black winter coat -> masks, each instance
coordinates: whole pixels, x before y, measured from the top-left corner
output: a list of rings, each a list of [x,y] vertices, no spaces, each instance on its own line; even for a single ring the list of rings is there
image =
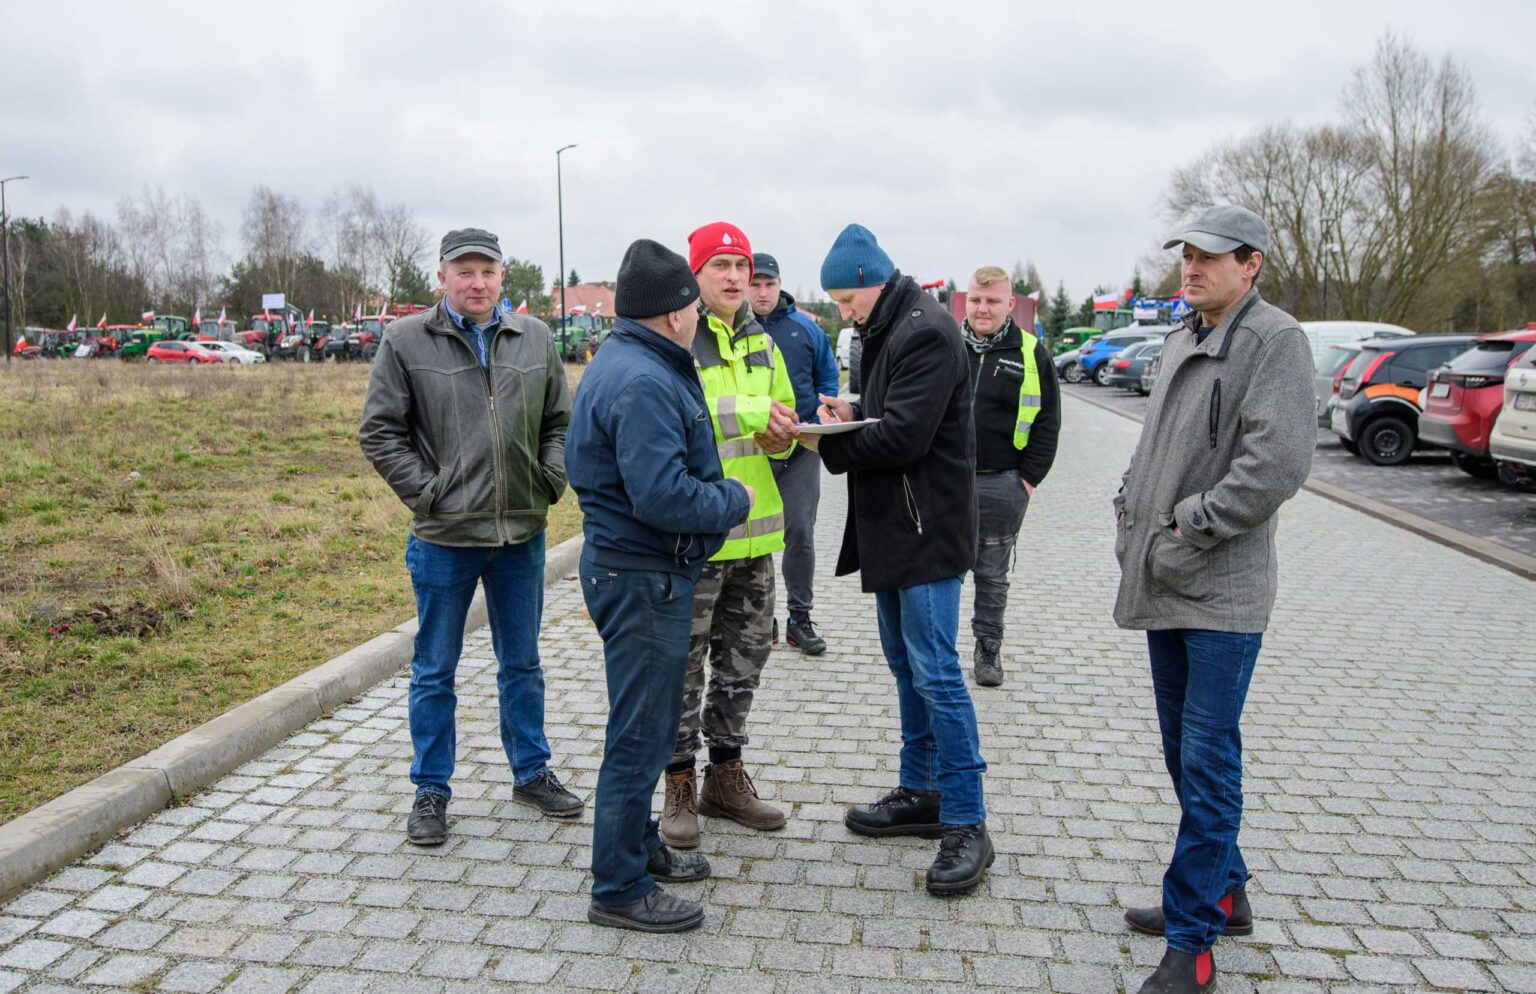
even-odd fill
[[[854,416],[880,419],[878,424],[821,439],[819,451],[829,472],[849,474],[849,509],[836,575],[859,571],[864,592],[893,591],[963,574],[974,566],[978,524],[975,482],[975,448],[969,363],[957,323],[939,302],[898,272],[889,283],[866,324],[858,329],[863,347],[863,392]]]

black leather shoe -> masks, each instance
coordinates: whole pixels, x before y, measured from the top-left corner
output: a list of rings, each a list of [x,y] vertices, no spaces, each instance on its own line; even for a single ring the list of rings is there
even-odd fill
[[[679,882],[689,882],[701,880],[710,876],[711,869],[706,857],[696,853],[675,851],[663,844],[648,860],[646,870],[656,881]]]
[[[786,639],[789,645],[797,648],[805,655],[814,656],[822,654],[826,651],[827,643],[815,630],[808,615],[801,616],[791,615],[786,626]]]
[[[1139,988],[1138,994],[1208,994],[1216,989],[1216,978],[1213,954],[1209,951],[1198,954],[1189,954],[1168,948],[1156,971]]]
[[[547,816],[566,818],[579,816],[583,810],[585,802],[563,786],[552,771],[548,770],[527,784],[514,787],[514,800],[537,809]]]
[[[857,805],[850,808],[845,815],[845,825],[856,834],[879,837],[911,835],[926,838],[939,838],[942,834],[943,826],[940,820],[940,791],[916,791],[899,786],[871,805]]]
[[[439,845],[446,841],[448,797],[428,791],[422,791],[417,794],[407,822],[407,841],[412,844],[423,846]]]
[[[1253,916],[1245,888],[1241,887],[1222,898],[1219,903],[1227,916],[1226,924],[1221,933],[1225,936],[1247,936],[1253,933]],[[1150,935],[1161,936],[1165,934],[1165,918],[1163,910],[1160,906],[1128,909],[1124,916],[1126,922],[1135,931]]]
[[[701,904],[669,895],[657,886],[642,899],[625,905],[607,906],[594,902],[589,905],[588,922],[602,926],[630,929],[650,933],[669,933],[685,931],[698,927],[704,921],[704,912]]]
[[[926,876],[926,887],[930,894],[945,895],[966,892],[978,885],[986,872],[995,860],[995,853],[984,824],[978,825],[944,825],[940,850]]]
[[[1003,684],[1004,676],[1000,660],[1001,642],[996,639],[977,639],[974,655],[973,675],[978,686],[994,687]]]

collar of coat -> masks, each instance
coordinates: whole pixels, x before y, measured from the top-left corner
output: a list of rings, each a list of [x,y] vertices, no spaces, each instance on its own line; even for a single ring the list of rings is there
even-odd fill
[[[1182,319],[1183,328],[1196,343],[1193,351],[1204,354],[1212,358],[1225,359],[1230,349],[1234,333],[1248,313],[1261,300],[1256,285],[1231,309],[1223,320],[1206,338],[1204,342],[1198,342],[1198,331],[1201,326],[1200,312],[1192,311]]]
[[[764,331],[749,303],[744,301],[734,316],[729,331],[729,345],[732,352],[743,352],[748,351],[741,344],[748,335]],[[710,333],[720,337],[718,329],[725,329],[725,323],[702,303],[698,304],[700,317],[700,328],[698,333]],[[722,346],[728,343],[722,341]]]
[[[462,334],[450,316],[445,299],[437,302],[425,314],[424,325],[429,331],[439,334],[449,335],[462,338]],[[504,329],[519,335],[523,330],[516,321],[503,314],[498,306],[494,312],[495,322],[485,328],[493,333]]]
[[[862,325],[856,325],[861,339],[877,335],[893,322],[895,315],[900,311],[897,303],[910,288],[923,293],[911,277],[906,277],[899,271],[895,271],[879,297],[868,320]]]

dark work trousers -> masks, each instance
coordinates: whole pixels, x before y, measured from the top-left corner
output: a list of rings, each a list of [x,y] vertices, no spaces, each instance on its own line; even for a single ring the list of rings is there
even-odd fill
[[[586,605],[603,641],[609,709],[604,752],[598,779],[594,818],[591,899],[611,907],[642,899],[656,884],[645,868],[649,858],[659,847],[658,822],[651,816],[652,794],[675,745],[689,655],[693,585],[688,577],[665,572],[614,570],[594,564],[585,550],[578,570]]]
[[[978,473],[976,479],[979,510],[978,546],[974,574],[974,600],[972,630],[974,638],[1003,640],[1009,585],[1009,574],[1013,565],[1017,539],[1028,505],[1029,497],[1018,474],[1012,471]]]
[[[782,555],[782,570],[787,596],[787,608],[790,615],[809,615],[813,606],[813,586],[815,563],[814,531],[819,500],[822,462],[818,454],[801,445],[787,460],[770,462],[783,504],[785,520],[785,550]]]

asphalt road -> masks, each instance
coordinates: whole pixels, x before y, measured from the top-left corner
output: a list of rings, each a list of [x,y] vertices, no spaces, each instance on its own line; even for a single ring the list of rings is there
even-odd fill
[[[1345,451],[1329,429],[1320,429],[1310,479],[1321,481],[1527,555],[1536,556],[1536,497],[1491,481],[1477,480],[1456,469],[1444,450],[1420,450],[1398,467],[1378,467]],[[1102,404],[1139,419],[1146,409],[1147,399],[1124,390],[1062,383],[1065,393]]]

